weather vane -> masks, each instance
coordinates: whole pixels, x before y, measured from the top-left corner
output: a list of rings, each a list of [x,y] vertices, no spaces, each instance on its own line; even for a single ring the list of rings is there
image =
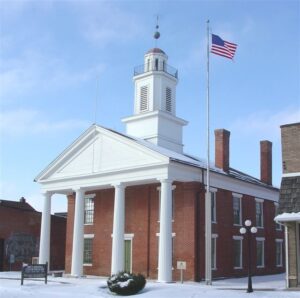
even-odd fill
[[[153,37],[154,37],[155,41],[155,48],[157,45],[157,41],[160,37],[160,32],[158,31],[159,27],[159,17],[157,14],[157,18],[156,27],[155,26],[156,30]]]

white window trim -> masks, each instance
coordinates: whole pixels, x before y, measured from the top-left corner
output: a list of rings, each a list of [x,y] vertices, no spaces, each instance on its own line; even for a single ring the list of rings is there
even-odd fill
[[[265,202],[264,201],[264,199],[259,198],[255,198],[255,201],[261,203]]]
[[[234,240],[242,240],[245,238],[243,236],[235,235],[232,237]]]
[[[242,226],[243,219],[242,212],[242,195],[237,194],[233,193],[232,192],[232,197],[234,198],[238,198],[240,202],[240,222],[239,224],[235,223],[232,225],[237,226]]]
[[[134,238],[134,233],[125,233],[124,236],[124,240],[130,240]],[[113,237],[113,233],[112,232],[111,237]]]
[[[265,268],[265,238],[263,237],[256,237],[256,241],[258,242],[262,242],[263,244],[262,257],[262,261],[263,265],[257,266],[255,267],[258,268]]]
[[[240,262],[241,266],[237,267],[234,266],[233,268],[237,270],[243,269],[243,241],[244,237],[242,236],[235,235],[231,238],[233,238],[233,240],[240,241]]]
[[[94,234],[84,234],[84,239],[89,239],[94,238]]]
[[[232,196],[235,197],[240,198],[240,200],[243,196],[243,194],[237,193],[232,193]]]
[[[84,239],[94,239],[94,234],[84,234]],[[83,266],[86,267],[92,267],[93,265],[93,263],[83,263]]]
[[[259,226],[257,224],[256,222],[256,227],[262,229],[264,228],[264,208],[263,204],[264,200],[263,199],[255,198],[255,204],[258,203],[260,203],[262,207],[262,224],[263,225]],[[255,212],[256,210],[256,205],[255,207]]]
[[[214,265],[216,266],[212,267],[212,270],[217,270],[217,265],[216,267],[217,263],[217,249],[216,251],[217,246],[216,239],[218,238],[218,234],[212,234],[212,239],[215,239],[214,244],[215,247],[214,248],[215,253],[214,258]]]
[[[130,263],[130,273],[132,273],[132,265],[133,261],[132,257],[133,253],[132,255],[133,249],[133,242],[134,234],[124,234],[124,248],[125,246],[125,240],[126,240],[131,242]],[[124,262],[125,264],[125,260],[124,258]]]
[[[279,266],[277,263],[276,266],[277,267],[283,267],[283,239],[275,239],[276,246],[278,242],[279,243],[281,244],[281,255],[280,262]],[[277,262],[277,259],[276,260]]]

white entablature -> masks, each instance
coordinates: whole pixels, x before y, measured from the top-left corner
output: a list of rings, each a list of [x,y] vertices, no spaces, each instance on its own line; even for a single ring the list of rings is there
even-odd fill
[[[154,48],[145,53],[144,64],[135,68],[133,81],[135,85],[134,115],[121,120],[126,124],[126,134],[144,139],[162,147],[181,153],[183,152],[182,135],[182,129],[188,122],[176,116],[176,87],[178,80],[178,75],[177,70],[167,64],[168,57],[160,48]]]

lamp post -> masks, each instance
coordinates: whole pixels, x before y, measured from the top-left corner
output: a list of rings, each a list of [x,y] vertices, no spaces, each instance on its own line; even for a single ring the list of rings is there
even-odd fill
[[[252,283],[251,261],[251,239],[252,234],[253,234],[257,233],[257,229],[254,225],[253,227],[252,224],[251,220],[246,220],[245,223],[245,227],[240,228],[240,233],[243,234],[247,234],[248,241],[247,239],[248,245],[248,284],[247,293],[249,293],[253,292]]]

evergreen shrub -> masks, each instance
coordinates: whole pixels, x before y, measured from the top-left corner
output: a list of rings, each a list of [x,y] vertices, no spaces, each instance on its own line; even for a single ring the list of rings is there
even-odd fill
[[[143,289],[145,287],[146,281],[145,277],[141,274],[134,274],[127,272],[120,272],[117,274],[115,274],[110,277],[107,281],[108,288],[109,288],[111,292],[124,296],[133,295],[137,293]]]

